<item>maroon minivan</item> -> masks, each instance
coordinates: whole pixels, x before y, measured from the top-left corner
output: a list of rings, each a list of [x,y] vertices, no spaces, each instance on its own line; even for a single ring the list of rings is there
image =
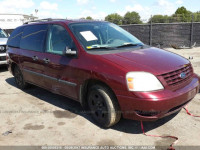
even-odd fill
[[[14,75],[17,87],[24,89],[29,84],[33,84],[46,89],[54,93],[66,96],[81,103],[84,108],[89,110],[94,120],[102,127],[109,127],[117,123],[120,119],[122,114],[123,118],[147,121],[153,121],[179,111],[183,107],[192,100],[199,90],[199,78],[193,71],[191,63],[186,59],[176,54],[163,50],[145,45],[132,35],[118,26],[109,22],[70,20],[40,20],[27,23],[15,29],[9,38],[8,43],[7,60],[9,64],[9,70]]]

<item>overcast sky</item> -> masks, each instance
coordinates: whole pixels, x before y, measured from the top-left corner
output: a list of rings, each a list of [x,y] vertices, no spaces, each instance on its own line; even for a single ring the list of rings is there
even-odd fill
[[[152,15],[156,14],[169,15],[173,14],[177,8],[181,6],[185,6],[189,10],[194,12],[196,11],[200,11],[200,0],[47,0],[49,1],[41,0],[0,0],[0,13],[6,13],[29,14],[35,14],[35,9],[39,10],[37,15],[41,18],[70,18],[77,19],[83,17],[91,16],[92,18],[99,19],[104,19],[105,16],[111,13],[118,13],[123,16],[127,11],[135,11],[139,13],[143,20],[147,19]]]

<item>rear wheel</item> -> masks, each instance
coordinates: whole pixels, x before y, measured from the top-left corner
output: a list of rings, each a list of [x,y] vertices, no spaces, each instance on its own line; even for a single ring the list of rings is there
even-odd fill
[[[120,121],[121,115],[119,105],[114,95],[107,87],[100,85],[93,85],[89,90],[88,96],[87,98],[88,102],[88,106],[91,112],[93,119],[102,127],[107,128],[114,125],[115,124]]]
[[[15,66],[14,70],[14,74],[15,82],[18,88],[23,89],[25,89],[26,88],[28,84],[24,81],[24,78],[22,73],[18,66]]]

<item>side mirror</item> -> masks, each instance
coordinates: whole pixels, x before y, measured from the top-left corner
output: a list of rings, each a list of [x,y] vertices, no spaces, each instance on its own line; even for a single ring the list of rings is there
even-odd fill
[[[72,50],[68,47],[65,47],[67,48],[63,51],[63,55],[73,56],[77,54],[77,51],[76,50]]]

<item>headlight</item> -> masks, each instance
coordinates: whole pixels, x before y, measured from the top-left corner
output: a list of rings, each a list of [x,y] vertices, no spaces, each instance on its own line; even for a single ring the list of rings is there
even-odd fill
[[[126,80],[129,91],[138,91],[142,92],[153,91],[164,89],[163,85],[160,82],[153,74],[146,72],[130,72],[126,74]]]
[[[0,51],[4,51],[5,50],[4,46],[0,46]]]

